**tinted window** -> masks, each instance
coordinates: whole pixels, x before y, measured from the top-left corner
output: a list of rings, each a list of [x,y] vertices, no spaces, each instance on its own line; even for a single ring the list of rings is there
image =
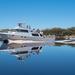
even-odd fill
[[[32,36],[40,36],[37,34],[32,34]]]
[[[15,29],[19,32],[28,32],[28,30],[25,30]]]

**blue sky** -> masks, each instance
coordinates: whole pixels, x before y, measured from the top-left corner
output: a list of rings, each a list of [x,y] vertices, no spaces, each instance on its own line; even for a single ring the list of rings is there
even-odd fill
[[[60,27],[65,27],[63,28],[70,27],[74,27],[75,25],[75,0],[0,0],[0,28],[10,28],[16,26],[17,23],[22,22],[28,24],[30,24],[32,27],[37,28],[43,29],[47,28]]]

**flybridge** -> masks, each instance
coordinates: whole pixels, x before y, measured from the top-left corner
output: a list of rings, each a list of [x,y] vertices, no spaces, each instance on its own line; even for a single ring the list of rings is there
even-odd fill
[[[27,25],[24,23],[18,23],[18,27],[20,28],[24,28],[31,29],[31,26]]]

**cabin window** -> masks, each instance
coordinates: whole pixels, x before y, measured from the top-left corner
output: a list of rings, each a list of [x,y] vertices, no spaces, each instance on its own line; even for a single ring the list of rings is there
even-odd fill
[[[32,34],[32,36],[40,36],[37,34]]]
[[[28,34],[28,30],[25,30],[15,29],[19,32],[27,32]]]
[[[28,32],[28,30],[20,30],[20,32]]]
[[[39,49],[39,47],[34,47],[30,50],[35,50]]]

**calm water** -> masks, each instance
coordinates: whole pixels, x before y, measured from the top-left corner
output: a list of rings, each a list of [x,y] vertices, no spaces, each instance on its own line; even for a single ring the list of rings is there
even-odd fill
[[[1,41],[0,43],[0,75],[75,75],[75,49],[74,45],[64,45],[56,44],[56,46],[52,46],[55,44],[37,44],[33,45],[23,44],[13,44],[7,45],[9,44],[3,44]]]

